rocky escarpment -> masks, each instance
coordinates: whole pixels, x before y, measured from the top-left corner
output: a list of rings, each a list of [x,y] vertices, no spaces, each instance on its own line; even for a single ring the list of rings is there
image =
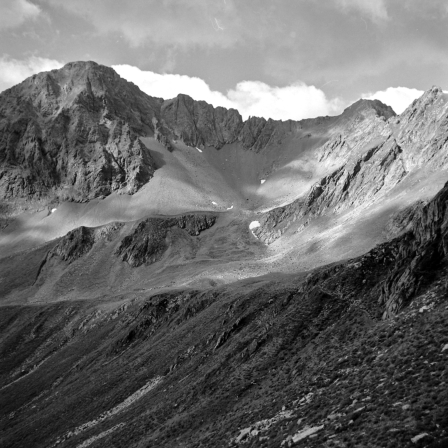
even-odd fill
[[[389,116],[388,121],[384,115],[383,120],[361,119],[352,120],[343,132],[334,134],[319,150],[318,161],[324,163],[330,157],[334,165],[341,165],[313,185],[306,195],[285,206],[271,210],[259,218],[260,226],[253,232],[264,242],[271,243],[298,220],[298,229],[303,228],[315,217],[332,212],[336,213],[352,207],[368,206],[379,200],[411,173],[420,168],[439,170],[448,166],[448,97],[440,88],[432,88],[416,101],[399,117]],[[362,107],[362,101],[351,106]]]
[[[319,156],[324,160],[327,152],[338,164],[346,160],[349,149],[364,145],[368,134],[365,124],[370,123],[371,132],[394,114],[392,110],[378,101],[363,100],[350,107],[339,117],[326,117],[297,121],[281,121],[252,117],[244,122],[238,111],[210,105],[181,94],[171,100],[150,97],[133,84],[123,80],[113,69],[91,62],[77,62],[68,64],[61,69],[34,75],[18,85],[0,94],[0,198],[11,200],[19,198],[85,201],[115,192],[133,194],[152,178],[156,166],[148,150],[138,137],[153,136],[172,152],[178,139],[191,146],[220,148],[226,144],[238,142],[243,148],[258,152],[268,148],[275,150],[288,136],[316,127],[327,129],[330,140],[338,131],[349,145],[338,145],[337,141]],[[379,136],[383,129],[376,129]]]
[[[441,88],[434,86],[413,102],[401,115],[394,118],[390,121],[392,127],[398,143],[404,149],[405,162],[409,170],[413,168],[417,168],[424,165],[428,165],[439,169],[445,167],[448,162],[448,94],[444,93]]]
[[[396,313],[412,299],[416,293],[430,283],[442,268],[446,269],[448,252],[448,184],[443,188],[434,199],[424,206],[417,209],[410,225],[410,230],[397,240],[398,244],[395,256],[395,267],[383,284],[380,301],[385,307],[384,317],[389,317]]]
[[[162,135],[170,135],[172,139],[181,139],[188,145],[197,147],[212,146],[218,149],[229,143],[240,142],[243,148],[249,149],[258,152],[269,146],[279,146],[289,134],[316,126],[327,126],[332,125],[348,132],[357,130],[359,133],[359,123],[367,118],[373,121],[377,118],[385,120],[396,115],[392,109],[379,101],[361,100],[346,109],[340,117],[322,117],[297,121],[289,120],[283,121],[250,116],[244,123],[239,112],[233,109],[228,110],[221,107],[215,108],[203,101],[195,101],[187,95],[178,95],[178,97],[164,102],[161,108],[161,116],[160,139],[165,141]],[[366,138],[365,132],[362,138]]]
[[[377,200],[400,182],[407,173],[403,162],[402,151],[394,139],[390,138],[385,142],[368,150],[365,154],[358,159],[348,163],[322,179],[312,187],[306,198],[297,200],[283,207],[275,209],[264,215],[260,220],[261,226],[253,231],[259,238],[268,243],[274,240],[296,220],[300,220],[302,226],[307,225],[311,219],[324,214],[330,210],[336,213],[351,207],[366,206]]]
[[[47,255],[47,259],[56,256],[70,264],[89,252],[97,241],[102,240],[112,241],[113,236],[125,225],[122,223],[112,223],[96,228],[81,226],[67,233]]]
[[[144,264],[148,265],[159,261],[168,248],[168,244],[166,238],[169,231],[172,227],[177,227],[184,230],[191,236],[197,236],[203,231],[213,226],[217,217],[210,215],[184,215],[176,218],[149,218],[139,223],[132,234],[125,237],[118,248],[116,254],[121,260],[126,262],[133,267],[137,267]]]
[[[241,115],[234,109],[228,110],[222,107],[215,108],[209,104],[203,101],[196,101],[186,95],[180,94],[175,98],[164,102],[161,107],[161,117],[163,123],[166,129],[167,127],[172,138],[184,141],[187,145],[200,147],[211,146],[221,148],[224,144],[236,141],[243,124]]]
[[[50,253],[50,257],[56,255],[66,262],[70,263],[78,259],[91,250],[95,241],[94,229],[82,226],[71,231],[61,239],[61,240]]]
[[[140,142],[139,137],[153,133],[152,119],[157,113],[163,100],[146,96],[134,85],[120,78],[113,69],[90,62],[69,63],[61,69],[32,76],[20,84],[0,94],[0,197],[5,199],[24,198],[41,198],[47,196],[56,196],[62,199],[82,201],[109,194],[113,191],[133,193],[151,179],[156,166],[147,148]]]

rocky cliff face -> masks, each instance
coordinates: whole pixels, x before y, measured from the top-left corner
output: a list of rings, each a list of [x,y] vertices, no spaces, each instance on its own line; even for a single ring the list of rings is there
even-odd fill
[[[448,183],[438,194],[435,198],[426,205],[417,209],[414,215],[410,226],[410,230],[397,240],[398,245],[395,254],[395,266],[383,284],[379,302],[385,306],[383,317],[389,317],[395,314],[408,304],[413,297],[422,289],[433,281],[440,269],[446,268],[448,252]]]
[[[172,138],[182,140],[188,145],[201,147],[208,146],[212,146],[216,148],[221,148],[224,144],[236,141],[243,125],[241,116],[236,110],[232,109],[228,110],[224,108],[220,107],[215,108],[209,104],[203,101],[194,101],[191,97],[181,94],[175,98],[164,102],[161,108],[161,113],[162,121],[171,134]]]
[[[216,216],[202,215],[185,215],[175,218],[149,218],[139,223],[133,233],[125,237],[118,248],[116,254],[121,260],[125,261],[134,268],[144,264],[149,265],[161,259],[168,246],[166,239],[168,231],[173,227],[177,227],[185,230],[190,236],[197,236],[203,231],[213,226],[216,220]]]
[[[400,116],[395,117],[389,110],[379,107],[380,115],[375,114],[375,107],[366,108],[362,100],[348,108],[341,117],[351,114],[357,109],[365,112],[351,120],[342,132],[335,133],[321,148],[318,155],[319,163],[332,158],[334,165],[341,165],[314,185],[306,195],[285,206],[271,210],[260,218],[261,225],[254,232],[263,242],[270,243],[276,239],[295,222],[299,221],[299,229],[307,225],[313,218],[330,212],[336,213],[351,207],[368,206],[378,201],[411,173],[423,167],[427,169],[439,170],[448,167],[448,97],[441,89],[434,87],[417,100]]]
[[[281,144],[289,134],[316,126],[331,126],[332,139],[319,157],[346,161],[348,153],[357,145],[361,147],[369,136],[365,128],[370,126],[370,132],[394,114],[390,108],[377,101],[360,101],[349,108],[339,117],[326,117],[296,122],[289,120],[284,122],[253,117],[244,122],[240,114],[234,109],[215,108],[203,101],[196,101],[184,94],[167,101],[146,95],[133,84],[124,80],[110,68],[91,62],[69,63],[61,69],[35,75],[0,95],[0,197],[4,199],[24,198],[28,199],[51,198],[66,200],[85,201],[117,192],[133,194],[152,177],[156,167],[148,149],[141,143],[139,136],[153,136],[171,151],[175,141],[181,140],[189,146],[221,148],[225,144],[239,142],[243,148],[258,152]]]
[[[124,223],[113,223],[96,228],[81,226],[71,231],[61,239],[58,243],[47,255],[46,260],[55,256],[70,264],[89,252],[97,241],[102,240],[109,240],[123,227]]]
[[[162,101],[145,95],[134,85],[123,80],[111,69],[92,62],[68,64],[61,69],[35,75],[0,95],[0,197],[8,199],[17,198],[37,198],[54,195],[62,199],[82,201],[109,194],[113,191],[133,193],[152,177],[155,166],[149,153],[138,137],[153,132],[152,118],[156,115]]]

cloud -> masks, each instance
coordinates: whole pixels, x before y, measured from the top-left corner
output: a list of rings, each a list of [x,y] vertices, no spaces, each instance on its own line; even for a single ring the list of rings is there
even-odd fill
[[[299,82],[283,87],[273,87],[259,81],[244,81],[239,83],[225,94],[218,91],[211,90],[207,83],[200,78],[174,74],[159,74],[149,71],[143,71],[136,67],[128,65],[117,65],[112,67],[124,78],[136,84],[148,95],[170,99],[181,93],[187,94],[196,100],[203,100],[216,107],[220,106],[238,109],[245,120],[250,116],[256,116],[281,120],[294,119],[294,120],[338,113],[342,110],[342,102],[338,99],[328,100],[323,92],[315,87]]]
[[[7,55],[0,56],[0,92],[19,83],[31,75],[41,72],[59,68],[63,66],[63,63],[56,60],[33,56],[25,60],[19,60],[11,58]]]
[[[337,5],[347,12],[354,10],[359,12],[370,19],[375,22],[387,20],[389,18],[388,14],[384,0],[336,0]]]
[[[342,103],[339,99],[328,100],[323,91],[313,86],[309,86],[301,82],[297,82],[285,87],[273,87],[259,81],[244,81],[237,84],[235,89],[229,90],[227,96],[236,106],[245,117],[250,116],[263,116],[261,117],[283,120],[291,119],[296,120],[326,115],[333,115],[341,111]]]
[[[53,6],[62,8],[71,13],[81,16],[91,23],[100,34],[115,33],[121,33],[134,48],[149,42],[158,45],[170,45],[182,48],[193,46],[210,48],[214,46],[229,47],[237,41],[245,27],[241,26],[240,11],[248,8],[243,5],[236,8],[233,0],[220,1],[198,0],[134,0],[130,2],[111,0],[78,0],[74,1],[42,0]]]
[[[232,107],[232,103],[221,93],[216,91],[212,91],[205,81],[199,78],[175,74],[160,74],[149,71],[141,71],[138,67],[127,65],[113,65],[112,68],[121,76],[137,85],[143,91],[149,95],[166,99],[174,98],[180,93],[188,94],[197,100],[203,100],[215,106]]]
[[[2,0],[0,3],[0,30],[9,28],[13,28],[20,25],[30,19],[36,19],[41,13],[41,9],[36,5],[26,0]]]
[[[416,89],[403,87],[390,87],[385,90],[372,93],[363,94],[362,96],[367,99],[377,99],[388,105],[392,107],[397,114],[401,114],[413,101],[421,96],[425,92]]]

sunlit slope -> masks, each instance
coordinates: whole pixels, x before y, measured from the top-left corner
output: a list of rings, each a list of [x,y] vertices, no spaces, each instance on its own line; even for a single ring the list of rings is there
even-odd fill
[[[133,195],[113,193],[103,199],[97,198],[87,202],[64,202],[46,207],[38,212],[26,211],[14,217],[0,233],[1,257],[15,252],[33,247],[58,237],[79,226],[98,226],[114,221],[132,221],[151,215],[169,215],[192,211],[221,211],[266,209],[291,201],[304,194],[326,169],[315,161],[315,153],[325,139],[325,132],[320,136],[309,138],[297,133],[288,136],[281,146],[257,152],[246,150],[238,143],[227,145],[218,150],[212,147],[207,147],[200,150],[177,141],[173,151],[169,151],[152,137],[141,139],[152,155],[157,168],[152,179]]]

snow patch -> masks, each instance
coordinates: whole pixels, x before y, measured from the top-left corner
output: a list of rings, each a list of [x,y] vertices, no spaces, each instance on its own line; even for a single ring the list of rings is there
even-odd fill
[[[267,181],[264,179],[263,178],[260,182],[262,183],[260,184],[263,184]]]
[[[448,344],[445,344],[443,348],[442,347],[442,352],[445,352],[443,351],[448,350]]]
[[[218,206],[218,204],[214,201],[212,201],[212,203],[213,205]]]
[[[202,152],[202,150],[197,147],[196,148],[201,154]]]
[[[226,209],[229,210],[233,209],[234,206],[233,205],[230,207]]]
[[[253,229],[258,228],[256,227],[260,227],[260,222],[258,221],[252,221],[249,226],[249,228],[254,237],[258,239],[258,238],[253,231]]]
[[[54,213],[57,209],[58,208],[53,208],[52,210],[51,208],[51,213]]]

